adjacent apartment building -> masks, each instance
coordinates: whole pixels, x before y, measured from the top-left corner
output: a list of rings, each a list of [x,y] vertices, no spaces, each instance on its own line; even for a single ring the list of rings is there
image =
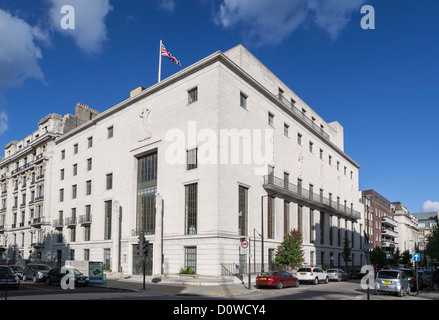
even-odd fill
[[[44,133],[40,125],[40,137],[30,139],[29,153],[13,151],[1,161],[3,198],[7,198],[0,220],[0,239],[7,255],[9,247],[18,246],[26,259],[29,252],[21,237],[28,229],[34,259],[53,260],[62,265],[66,260],[88,261],[103,261],[107,270],[128,274],[140,274],[142,260],[138,255],[138,235],[143,232],[150,244],[147,266],[148,275],[175,274],[188,267],[202,275],[220,276],[234,263],[245,267],[248,257],[240,254],[239,246],[241,237],[250,240],[254,261],[266,263],[268,269],[285,234],[294,229],[302,231],[306,265],[345,266],[341,256],[344,238],[348,239],[352,247],[352,266],[365,264],[363,206],[359,189],[359,165],[344,152],[344,128],[337,122],[327,122],[240,44],[226,52],[216,52],[149,88],[139,87],[131,92],[128,99],[101,113],[91,111],[88,107],[81,105],[76,109],[88,111],[89,118],[61,130],[68,123],[55,115],[52,120],[59,124],[59,131]],[[38,214],[36,201],[29,205],[32,189],[39,198],[38,179],[35,186],[27,185],[24,218],[20,206],[23,200],[22,173],[13,171],[23,167],[32,161],[32,169],[26,167],[28,180],[44,172],[44,206]],[[41,216],[41,227],[25,223]],[[383,215],[382,220],[393,215],[389,208]],[[17,223],[24,221],[23,229],[17,229]]]
[[[396,229],[398,237],[395,239],[397,248],[399,248],[400,252],[408,251],[412,255],[417,252],[417,250],[419,247],[419,229],[418,218],[411,214],[406,206],[400,202],[391,202],[391,209],[394,214],[394,218],[398,225]]]

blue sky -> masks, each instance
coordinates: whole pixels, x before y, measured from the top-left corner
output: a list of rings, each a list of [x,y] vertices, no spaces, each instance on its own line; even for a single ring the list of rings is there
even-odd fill
[[[407,205],[411,212],[439,209],[439,151],[437,125],[439,114],[439,1],[421,0],[282,0],[246,0],[9,0],[1,0],[0,5],[0,146],[21,139],[37,129],[37,122],[49,113],[72,114],[76,103],[81,102],[102,112],[128,98],[130,90],[140,85],[147,87],[157,83],[159,40],[163,40],[166,46],[182,63],[183,68],[219,50],[225,51],[240,43],[246,47],[321,116],[328,122],[339,121],[344,128],[346,153],[360,165],[360,190],[374,189],[391,201],[399,201]],[[60,29],[60,8],[67,3],[75,8],[75,30]],[[363,5],[372,5],[375,10],[375,30],[363,30],[359,24],[364,15],[359,11]],[[163,59],[162,79],[180,70],[178,66]]]

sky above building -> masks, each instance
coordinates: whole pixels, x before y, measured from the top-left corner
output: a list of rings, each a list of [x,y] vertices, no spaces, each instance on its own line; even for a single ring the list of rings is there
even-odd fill
[[[4,146],[11,141],[23,139],[36,130],[38,121],[51,113],[63,115],[73,112],[78,101],[100,111],[104,111],[127,99],[130,91],[138,86],[149,87],[157,83],[160,39],[181,63],[181,67],[167,60],[162,62],[162,80],[216,51],[225,51],[241,43],[327,122],[338,121],[344,128],[345,152],[360,165],[360,190],[373,189],[391,201],[404,203],[411,212],[439,210],[439,149],[437,123],[439,116],[439,1],[423,0],[131,0],[1,0],[0,5],[0,144]],[[365,25],[371,26],[374,21],[376,29],[364,29]],[[371,6],[374,10],[361,11],[364,6]]]

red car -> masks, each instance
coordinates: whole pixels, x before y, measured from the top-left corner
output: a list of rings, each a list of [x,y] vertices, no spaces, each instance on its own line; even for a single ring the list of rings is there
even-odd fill
[[[256,277],[256,288],[267,286],[268,287],[275,287],[279,289],[290,286],[299,287],[299,280],[295,277],[289,273],[284,271],[274,271],[270,272],[266,272]]]

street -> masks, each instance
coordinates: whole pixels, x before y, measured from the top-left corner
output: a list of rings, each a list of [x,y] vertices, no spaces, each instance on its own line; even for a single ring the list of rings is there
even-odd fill
[[[361,288],[360,280],[350,280],[346,282],[333,282],[315,285],[301,283],[298,288],[285,288],[281,290],[268,288],[247,290],[241,285],[233,286],[240,290],[238,295],[226,294],[237,291],[232,288],[222,288],[218,288],[200,287],[193,287],[191,291],[185,287],[174,285],[148,283],[143,291],[141,283],[132,283],[121,285],[116,281],[110,286],[91,285],[86,287],[77,287],[72,290],[64,290],[58,285],[47,285],[43,283],[34,283],[30,281],[22,281],[18,290],[8,290],[8,300],[184,300],[217,300],[227,299],[248,301],[263,300],[367,300],[367,291]],[[432,293],[428,295],[424,291],[417,295],[415,293],[401,298],[393,295],[384,294],[377,296],[370,289],[370,300],[395,300],[399,301],[410,300],[425,300],[438,299],[439,293]],[[0,297],[4,297],[4,291],[0,291]]]

